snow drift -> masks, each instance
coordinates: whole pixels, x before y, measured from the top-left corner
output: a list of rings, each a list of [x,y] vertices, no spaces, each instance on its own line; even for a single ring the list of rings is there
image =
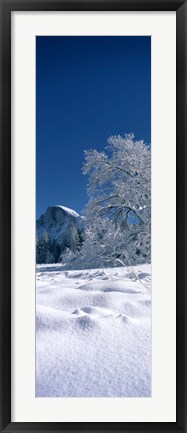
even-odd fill
[[[37,265],[36,278],[36,397],[151,397],[151,265],[144,265],[133,267],[138,278],[134,282],[134,273],[128,268],[117,268],[76,271],[63,271],[63,267],[59,265]]]

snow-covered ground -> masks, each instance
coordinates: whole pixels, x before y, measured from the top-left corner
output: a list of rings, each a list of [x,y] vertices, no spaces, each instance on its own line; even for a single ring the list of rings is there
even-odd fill
[[[41,397],[151,397],[151,265],[142,265],[134,267],[138,280],[134,281],[134,275],[130,268],[118,268],[71,271],[64,271],[61,265],[37,265],[36,282],[36,396]]]

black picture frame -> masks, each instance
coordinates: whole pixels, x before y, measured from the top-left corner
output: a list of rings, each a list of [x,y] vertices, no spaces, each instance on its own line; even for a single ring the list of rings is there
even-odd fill
[[[187,4],[186,0],[96,0],[92,1],[84,0],[79,1],[49,0],[0,0],[0,171],[1,175],[0,186],[0,307],[1,311],[0,332],[0,432],[36,432],[95,431],[156,432],[187,432],[187,381],[186,352],[187,348],[186,339],[186,318],[187,314],[186,301],[186,282],[187,272],[185,268],[186,261],[187,235],[186,201],[187,177],[187,118],[186,114],[187,106],[186,102],[187,96]],[[141,423],[59,423],[35,422],[11,423],[11,274],[10,270],[11,256],[11,11],[64,11],[62,10],[113,11],[176,11],[177,25],[177,147],[177,162],[176,166],[177,174],[177,276],[176,307],[177,329],[177,360],[176,423],[167,422]]]

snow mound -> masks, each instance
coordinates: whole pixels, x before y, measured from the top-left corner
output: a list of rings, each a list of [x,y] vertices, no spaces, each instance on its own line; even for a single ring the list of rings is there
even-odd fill
[[[151,397],[151,269],[150,265],[135,266],[134,270],[137,277],[134,281],[134,272],[126,268],[99,269],[78,271],[63,271],[60,265],[37,266],[36,279],[36,397]]]

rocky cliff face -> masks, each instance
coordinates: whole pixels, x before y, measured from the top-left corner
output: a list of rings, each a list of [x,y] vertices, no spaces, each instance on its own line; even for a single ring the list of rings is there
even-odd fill
[[[55,240],[61,245],[62,249],[67,247],[71,249],[76,249],[76,244],[81,238],[81,234],[83,230],[83,224],[84,218],[80,216],[77,212],[63,206],[58,205],[56,206],[52,206],[47,208],[46,212],[37,220],[36,225],[36,232],[38,241],[47,236],[51,240]]]

